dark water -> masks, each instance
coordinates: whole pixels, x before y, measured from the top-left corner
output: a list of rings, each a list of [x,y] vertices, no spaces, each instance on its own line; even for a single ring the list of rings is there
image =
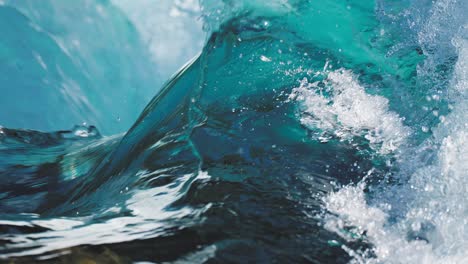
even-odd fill
[[[50,133],[29,130],[0,128],[0,253],[2,261],[68,263],[72,262],[123,263],[140,261],[190,263],[415,263],[415,258],[427,263],[462,263],[467,254],[466,213],[466,126],[466,16],[461,11],[467,4],[455,1],[424,2],[389,1],[295,1],[204,1],[200,3],[208,37],[202,52],[174,75],[153,98],[130,129],[123,134],[108,137],[109,131],[121,131],[104,120],[105,136],[99,134],[101,123]],[[107,111],[131,109],[133,104],[104,106],[99,100],[112,100],[120,95],[111,91],[102,96],[84,91],[83,98],[92,98],[97,112],[105,116]],[[137,69],[116,67],[111,70],[145,74]],[[11,14],[18,11],[11,7],[0,6],[0,12]],[[110,59],[99,65],[115,67]],[[134,75],[136,82],[149,80]]]

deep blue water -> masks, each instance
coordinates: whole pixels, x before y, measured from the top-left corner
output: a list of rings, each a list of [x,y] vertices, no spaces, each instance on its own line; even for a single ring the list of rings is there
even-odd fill
[[[124,0],[32,1],[0,1],[0,86],[0,261],[67,263],[130,263],[134,262],[215,263],[461,263],[468,259],[467,198],[468,185],[467,110],[467,2],[454,0],[424,1],[326,1],[296,0],[252,1],[128,1]]]

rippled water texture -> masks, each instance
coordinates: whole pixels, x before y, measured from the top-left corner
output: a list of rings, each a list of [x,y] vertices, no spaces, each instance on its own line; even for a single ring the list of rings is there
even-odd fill
[[[453,0],[424,1],[249,0],[153,1],[102,0],[64,1],[30,1],[0,1],[0,82],[2,89],[0,104],[0,261],[60,263],[130,263],[134,262],[219,263],[465,263],[468,258],[468,147],[467,68],[468,54],[468,2]]]

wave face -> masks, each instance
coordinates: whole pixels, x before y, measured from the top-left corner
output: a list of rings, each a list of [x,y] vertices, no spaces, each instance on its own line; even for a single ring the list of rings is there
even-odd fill
[[[466,1],[310,1],[306,0],[242,1],[176,1],[176,10],[163,5],[157,10],[175,10],[171,19],[201,16],[208,36],[200,54],[188,62],[159,89],[151,72],[165,74],[164,59],[182,61],[194,54],[201,35],[199,26],[188,27],[172,24],[176,31],[187,30],[186,38],[193,42],[191,49],[168,54],[165,47],[182,47],[179,34],[160,45],[149,37],[153,31],[145,23],[152,20],[147,10],[137,10],[134,2],[117,1],[88,1],[77,9],[58,1],[49,1],[44,5],[31,1],[0,4],[0,19],[15,20],[18,28],[1,41],[6,63],[18,57],[17,68],[1,61],[0,67],[6,67],[10,86],[32,92],[35,85],[51,88],[48,93],[36,92],[51,102],[41,115],[42,120],[38,126],[30,120],[16,116],[0,117],[6,128],[0,128],[0,258],[20,262],[114,261],[120,263],[144,261],[161,262],[179,262],[394,263],[461,263],[468,258],[467,207],[467,87],[468,31]],[[132,80],[144,87],[153,85],[155,96],[126,133],[107,137],[128,128],[113,123],[113,114],[124,112],[131,118],[140,100],[121,104],[121,99],[152,90],[133,90]],[[104,31],[101,40],[81,49],[71,48],[73,35],[93,40]],[[72,23],[72,14],[90,18],[100,31]],[[97,116],[88,122],[96,126],[77,125],[69,131],[55,126],[71,127],[64,121],[78,123],[91,112]],[[60,93],[53,87],[74,82],[75,93]],[[69,11],[68,15],[44,16],[48,9]],[[26,48],[16,46],[15,39],[30,39]],[[4,109],[21,107],[14,98]],[[58,132],[40,132],[16,127],[51,130]],[[21,68],[31,72],[20,81]],[[64,73],[79,76],[71,82]],[[85,108],[89,101],[96,111]],[[76,101],[63,105],[65,98]],[[61,112],[62,121],[53,115]],[[48,86],[42,80],[50,77]],[[130,77],[121,82],[114,79]],[[112,3],[125,10],[121,12]]]

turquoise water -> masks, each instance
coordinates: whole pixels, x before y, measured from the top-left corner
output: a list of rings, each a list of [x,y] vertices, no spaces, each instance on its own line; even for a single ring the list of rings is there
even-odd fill
[[[467,257],[468,237],[466,228],[467,154],[466,64],[467,54],[467,4],[462,1],[317,1],[300,0],[250,1],[166,1],[151,13],[151,2],[142,1],[141,7],[128,1],[88,1],[79,2],[63,1],[6,1],[0,8],[2,39],[0,43],[0,82],[4,88],[0,118],[0,257],[23,263],[34,261],[55,262],[85,261],[110,262],[271,263],[462,263]],[[167,29],[147,27],[151,20],[166,25]],[[171,78],[169,69],[182,66]],[[203,37],[205,42],[197,56],[197,48]]]

